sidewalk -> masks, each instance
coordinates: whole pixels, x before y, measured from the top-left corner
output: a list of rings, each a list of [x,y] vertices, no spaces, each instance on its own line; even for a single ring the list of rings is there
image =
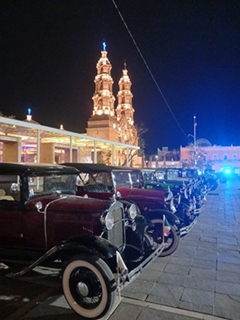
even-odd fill
[[[234,180],[221,185],[207,196],[207,202],[204,209],[200,215],[196,225],[187,236],[181,239],[179,246],[175,253],[169,257],[159,258],[134,282],[122,291],[122,302],[108,320],[126,319],[131,320],[145,320],[149,319],[174,320],[204,319],[209,320],[219,319],[240,320],[240,181]]]

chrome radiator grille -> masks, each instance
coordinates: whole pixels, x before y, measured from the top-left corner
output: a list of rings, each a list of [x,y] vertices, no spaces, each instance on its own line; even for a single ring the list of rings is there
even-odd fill
[[[110,207],[109,211],[111,211],[114,218],[114,225],[112,229],[108,231],[108,235],[107,237],[109,241],[113,244],[121,251],[125,243],[125,236],[124,217],[124,210],[123,206],[121,202],[116,202]]]

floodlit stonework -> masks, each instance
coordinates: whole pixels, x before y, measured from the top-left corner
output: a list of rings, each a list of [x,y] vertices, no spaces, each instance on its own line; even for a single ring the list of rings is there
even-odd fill
[[[112,66],[107,56],[107,51],[105,49],[101,53],[101,57],[97,63],[96,67],[97,69],[97,74],[94,81],[95,85],[95,91],[92,98],[93,102],[93,113],[88,121],[86,131],[88,136],[115,141],[129,145],[138,146],[138,137],[137,130],[134,124],[134,113],[135,111],[132,105],[132,100],[133,96],[131,90],[131,86],[132,84],[128,75],[128,71],[125,63],[122,71],[122,75],[119,81],[119,90],[117,94],[117,105],[116,109],[114,108],[115,98],[113,92],[113,84],[114,82],[111,75]],[[116,165],[122,165],[127,154],[123,152],[117,156],[121,159]],[[101,155],[98,155],[100,162],[106,162],[106,156],[101,151]],[[141,162],[135,151],[134,160],[136,164]]]

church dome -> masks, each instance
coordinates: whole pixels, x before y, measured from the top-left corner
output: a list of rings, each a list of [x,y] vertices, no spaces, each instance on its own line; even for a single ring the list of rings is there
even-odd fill
[[[200,140],[199,138],[196,142],[196,144],[198,147],[211,146],[211,144],[209,140],[202,138]]]

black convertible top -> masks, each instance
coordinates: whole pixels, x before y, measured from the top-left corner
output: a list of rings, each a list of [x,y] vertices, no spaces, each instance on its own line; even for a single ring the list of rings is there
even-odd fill
[[[29,176],[34,174],[38,175],[51,174],[79,174],[79,172],[73,165],[71,168],[67,166],[60,165],[54,164],[48,164],[26,163],[15,163],[8,162],[4,163],[0,163],[0,174],[23,174]]]
[[[111,171],[116,169],[116,168],[112,166],[108,166],[103,164],[83,163],[63,163],[64,166],[71,166],[76,168],[81,172],[93,173],[100,172],[113,172]]]

